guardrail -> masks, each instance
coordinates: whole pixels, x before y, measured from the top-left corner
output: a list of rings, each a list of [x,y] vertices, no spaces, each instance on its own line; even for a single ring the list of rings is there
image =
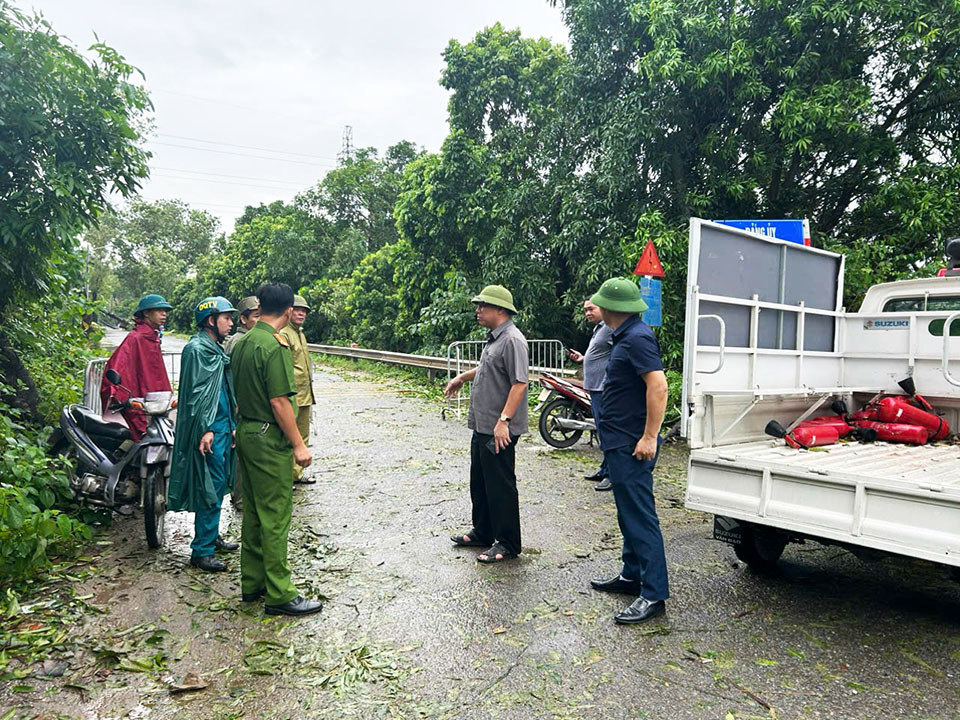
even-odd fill
[[[424,368],[432,370],[447,371],[447,358],[409,354],[363,348],[324,345],[308,343],[307,347],[312,352],[382,362],[392,364]]]
[[[477,365],[479,353],[474,358],[452,357],[440,357],[400,353],[373,349],[323,345],[308,343],[309,352],[368,360],[445,372],[451,376]],[[567,369],[563,367],[551,367],[542,363],[530,366],[531,382],[538,380],[540,374],[547,372],[553,374],[570,376],[576,374],[575,370]],[[452,347],[462,343],[452,343]]]
[[[311,352],[427,369],[432,380],[435,373],[444,372],[449,378],[478,364],[480,352],[486,341],[463,341],[451,344],[447,357],[440,357],[402,353],[364,348],[325,345],[308,343],[307,347]],[[564,367],[565,352],[558,340],[531,340],[530,384],[537,383],[542,373],[571,376],[576,372]],[[106,357],[89,361],[86,370],[82,403],[96,412],[100,412],[100,387]],[[164,352],[162,356],[173,384],[178,380],[180,353]],[[458,396],[452,401],[454,413],[459,416],[467,403]],[[552,353],[547,350],[548,345],[557,352]]]

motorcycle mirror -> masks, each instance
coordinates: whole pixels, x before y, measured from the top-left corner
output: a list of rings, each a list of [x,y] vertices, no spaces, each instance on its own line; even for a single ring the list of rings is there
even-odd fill
[[[899,387],[907,394],[911,396],[916,396],[916,389],[915,382],[912,376],[904,379],[898,382]]]
[[[770,420],[767,424],[764,430],[765,434],[778,438],[784,438],[787,433],[783,426],[777,420]]]
[[[115,369],[111,368],[106,370],[105,377],[113,384],[118,386],[122,384],[122,379],[119,373]]]
[[[835,414],[845,416],[848,414],[848,409],[846,403],[842,400],[836,400],[831,404],[831,408]]]

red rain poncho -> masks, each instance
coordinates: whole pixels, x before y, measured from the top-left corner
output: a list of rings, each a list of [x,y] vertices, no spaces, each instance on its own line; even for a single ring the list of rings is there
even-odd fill
[[[120,374],[123,385],[131,391],[133,397],[144,397],[146,393],[156,391],[171,391],[172,389],[162,357],[159,333],[147,321],[137,318],[135,327],[125,338],[109,359],[104,369],[114,369]],[[148,421],[146,415],[142,411],[128,408],[122,411],[122,416],[130,428],[135,441],[139,440],[145,433]],[[104,376],[100,389],[103,411],[107,412],[114,398],[118,402],[124,402],[130,397],[125,390],[111,383]]]

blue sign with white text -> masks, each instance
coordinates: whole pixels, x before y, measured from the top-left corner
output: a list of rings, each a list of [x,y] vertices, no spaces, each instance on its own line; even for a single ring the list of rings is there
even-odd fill
[[[642,299],[647,305],[649,309],[642,313],[642,320],[648,325],[652,327],[657,327],[662,325],[662,315],[661,280],[645,276],[641,280],[640,286]]]
[[[764,220],[736,219],[732,220],[716,220],[717,223],[785,241],[800,244],[808,244],[809,232],[806,220],[798,219]]]

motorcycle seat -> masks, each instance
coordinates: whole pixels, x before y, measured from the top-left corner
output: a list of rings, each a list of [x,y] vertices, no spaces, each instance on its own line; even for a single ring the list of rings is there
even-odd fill
[[[119,423],[105,421],[90,409],[83,406],[73,406],[72,413],[73,418],[83,430],[89,434],[122,441],[132,437],[130,429],[126,426]]]

